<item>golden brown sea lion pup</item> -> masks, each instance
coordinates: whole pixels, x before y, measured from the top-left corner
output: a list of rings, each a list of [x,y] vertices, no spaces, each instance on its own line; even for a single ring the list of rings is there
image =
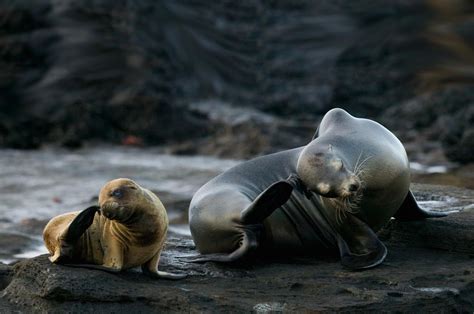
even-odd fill
[[[81,212],[72,212],[54,217],[46,226],[43,233],[44,242],[51,255],[50,260],[54,263],[58,263],[78,267],[82,267],[105,270],[111,272],[117,272],[134,267],[141,266],[143,272],[153,277],[171,279],[180,279],[187,276],[183,274],[175,274],[158,271],[158,264],[165,240],[168,226],[168,220],[165,208],[157,196],[149,190],[141,187],[132,180],[120,178],[110,181],[103,186],[99,195],[99,206],[92,206]]]

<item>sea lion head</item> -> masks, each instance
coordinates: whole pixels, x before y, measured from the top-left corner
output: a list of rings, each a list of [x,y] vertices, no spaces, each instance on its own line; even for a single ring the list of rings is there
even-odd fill
[[[342,155],[338,152],[337,148],[330,144],[325,144],[319,143],[315,145],[312,143],[303,150],[299,157],[297,165],[297,172],[299,177],[307,189],[327,198],[334,198],[349,199],[354,198],[360,193],[361,187],[361,182],[357,175],[350,170]]]
[[[137,210],[140,204],[143,204],[143,192],[140,186],[132,180],[124,178],[120,178],[107,182],[100,191],[99,196],[99,205],[101,209],[101,213],[106,217],[112,220],[116,220],[121,222],[125,222],[129,220]]]

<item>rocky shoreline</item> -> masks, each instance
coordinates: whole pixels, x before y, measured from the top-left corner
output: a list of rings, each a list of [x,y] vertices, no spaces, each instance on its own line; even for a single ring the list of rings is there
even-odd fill
[[[283,311],[361,312],[372,311],[443,311],[472,312],[474,308],[474,191],[443,186],[414,185],[415,194],[428,207],[444,211],[460,211],[443,218],[412,222],[391,221],[379,234],[390,250],[385,262],[377,268],[360,272],[352,272],[341,268],[337,257],[327,256],[318,258],[304,257],[298,258],[257,256],[242,263],[230,265],[221,265],[213,263],[191,264],[183,262],[178,257],[196,253],[190,236],[170,233],[160,266],[164,270],[187,272],[190,277],[181,281],[153,280],[142,275],[139,271],[133,270],[116,275],[94,270],[70,268],[51,264],[45,255],[21,261],[13,265],[0,264],[0,307],[10,311],[49,312],[75,311],[80,312],[147,312],[178,311],[195,312],[209,311],[256,312]]]

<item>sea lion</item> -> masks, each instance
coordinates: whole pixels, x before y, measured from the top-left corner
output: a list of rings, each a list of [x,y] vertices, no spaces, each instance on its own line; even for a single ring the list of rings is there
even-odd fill
[[[141,266],[143,272],[151,277],[170,279],[181,279],[186,275],[158,271],[158,264],[165,240],[168,226],[168,220],[166,210],[158,197],[150,191],[141,187],[132,180],[120,178],[106,183],[99,192],[99,206],[92,206],[81,212],[71,212],[55,217],[48,222],[43,233],[44,242],[51,255],[50,260],[54,263],[58,263],[72,266],[99,269],[111,272],[117,272],[134,267]]]
[[[338,251],[343,265],[351,269],[361,269],[373,267],[381,263],[387,254],[387,249],[375,234],[392,216],[405,220],[444,216],[439,213],[431,213],[420,208],[409,189],[410,181],[409,163],[404,147],[394,134],[375,121],[354,117],[342,109],[337,108],[329,111],[323,118],[311,142],[305,146],[257,158],[240,164],[219,175],[200,188],[193,197],[189,209],[190,229],[197,248],[201,255],[187,259],[193,262],[215,261],[222,262],[234,261],[257,249],[286,254],[312,253]]]

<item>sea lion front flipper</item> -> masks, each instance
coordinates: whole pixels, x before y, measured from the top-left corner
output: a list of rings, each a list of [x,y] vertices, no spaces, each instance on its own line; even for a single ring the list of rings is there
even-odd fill
[[[91,206],[79,213],[69,225],[65,234],[64,235],[64,239],[67,243],[72,244],[76,243],[82,235],[90,226],[93,222],[96,211],[97,213],[100,209],[100,206]]]
[[[274,183],[260,194],[248,207],[241,212],[241,222],[244,224],[253,224],[262,223],[264,219],[270,215],[278,208],[287,202],[290,197],[293,190],[293,186],[286,180],[282,180]]]
[[[417,220],[428,218],[436,218],[448,216],[446,213],[428,211],[421,208],[418,204],[412,192],[409,191],[404,201],[397,212],[394,216],[396,219],[404,221]]]
[[[79,239],[90,226],[93,222],[95,214],[100,208],[97,206],[91,206],[79,213],[60,234],[57,239],[58,242],[54,250],[54,254],[48,258],[50,261],[57,264],[64,264],[70,262],[75,246]]]
[[[353,270],[372,268],[382,263],[386,256],[387,250],[385,246],[377,237],[370,227],[358,218],[351,214],[347,214],[346,219],[340,227],[340,233],[337,237],[339,249],[341,257],[341,264],[346,267]]]

